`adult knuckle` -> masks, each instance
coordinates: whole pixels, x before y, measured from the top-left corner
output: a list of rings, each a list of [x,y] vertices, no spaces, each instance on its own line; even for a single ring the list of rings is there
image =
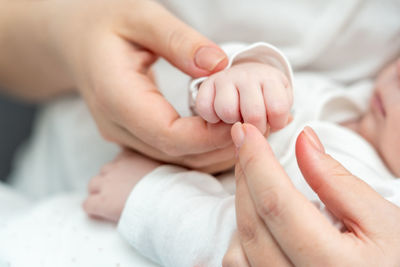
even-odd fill
[[[182,156],[182,154],[180,150],[178,149],[177,145],[171,142],[167,141],[163,141],[162,143],[161,141],[159,148],[160,146],[161,151],[165,154],[170,157],[177,157]]]
[[[249,151],[248,155],[244,158],[242,159],[243,161],[243,170],[252,169],[255,164],[256,166],[257,161],[259,160],[259,156],[252,151]]]
[[[173,135],[171,132],[170,127],[167,127],[167,128],[161,131],[154,140],[155,147],[159,149],[161,152],[170,157],[178,157],[182,156],[182,151],[179,149],[178,144],[173,137]]]
[[[328,154],[325,160],[328,161],[329,165],[327,163],[327,166],[329,166],[329,174],[332,176],[337,177],[344,176],[348,176],[349,174],[347,170],[337,161],[334,159],[329,155]]]
[[[255,223],[251,222],[251,221],[247,219],[238,222],[238,232],[244,245],[246,245],[250,243],[256,243],[257,240],[256,227]]]
[[[167,51],[171,54],[175,54],[180,51],[182,50],[183,46],[187,41],[187,35],[185,31],[181,28],[178,27],[173,29],[169,32],[167,39]]]
[[[282,199],[282,194],[279,189],[275,186],[270,188],[266,189],[259,195],[258,200],[256,204],[257,211],[259,215],[263,218],[268,219],[272,219],[276,220],[276,219],[281,217],[284,211],[284,207]]]

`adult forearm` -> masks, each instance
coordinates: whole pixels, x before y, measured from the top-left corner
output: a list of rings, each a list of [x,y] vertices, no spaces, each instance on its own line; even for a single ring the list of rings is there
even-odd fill
[[[53,10],[51,1],[0,1],[0,85],[7,94],[27,100],[34,101],[41,101],[58,94],[72,90],[73,83],[61,61],[58,57],[51,40],[50,35],[51,19]]]

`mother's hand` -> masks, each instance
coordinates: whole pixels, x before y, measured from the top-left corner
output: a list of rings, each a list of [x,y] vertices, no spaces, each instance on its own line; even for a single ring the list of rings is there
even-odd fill
[[[296,146],[296,154],[299,166],[306,180],[331,212],[345,225],[347,231],[341,231],[336,228],[294,187],[289,178],[275,157],[264,137],[251,125],[236,124],[232,130],[233,139],[238,148],[239,160],[236,167],[237,188],[236,201],[238,230],[241,246],[249,262],[238,252],[238,245],[231,247],[224,259],[224,266],[239,266],[232,263],[239,257],[244,265],[261,266],[400,266],[400,208],[387,201],[361,180],[349,173],[342,165],[326,154],[318,138],[311,128],[307,128],[299,135]]]
[[[139,151],[158,160],[181,164],[200,169],[211,169],[223,162],[229,165],[233,163],[232,153],[234,149],[229,135],[230,127],[221,123],[212,125],[205,122],[198,117],[181,118],[172,106],[166,100],[158,90],[151,75],[150,68],[158,56],[163,57],[181,70],[194,77],[203,76],[222,69],[227,63],[226,55],[219,47],[180,21],[155,1],[141,0],[73,0],[69,1],[50,1],[52,18],[49,28],[55,48],[88,105],[100,131],[106,139]]]

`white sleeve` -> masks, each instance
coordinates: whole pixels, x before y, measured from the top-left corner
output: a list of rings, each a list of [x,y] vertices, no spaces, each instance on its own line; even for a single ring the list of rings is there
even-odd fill
[[[175,166],[163,165],[142,179],[135,187],[128,199],[119,222],[118,229],[121,234],[132,246],[149,259],[163,266],[179,267],[202,266],[221,266],[222,259],[228,247],[232,235],[236,228],[236,220],[234,202],[234,196],[227,193],[215,178],[207,174],[188,170]]]
[[[228,56],[229,60],[228,64],[225,69],[229,69],[233,65],[241,61],[252,62],[258,62],[267,64],[275,67],[282,71],[287,77],[292,89],[293,87],[293,73],[292,68],[288,60],[285,56],[279,49],[272,45],[267,43],[262,42],[259,42],[249,45],[241,43],[229,43],[221,45],[221,47],[225,52]],[[192,80],[189,87],[189,102],[190,108],[194,111],[194,106],[200,84],[209,77],[203,77]]]

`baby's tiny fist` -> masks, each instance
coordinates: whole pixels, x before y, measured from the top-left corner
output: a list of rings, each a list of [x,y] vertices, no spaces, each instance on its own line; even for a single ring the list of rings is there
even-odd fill
[[[241,121],[255,125],[263,134],[267,131],[269,125],[272,129],[277,130],[283,128],[287,124],[292,103],[292,92],[287,79],[280,70],[266,64],[251,62],[246,62],[231,67],[230,69],[224,70],[211,76],[200,86],[198,95],[196,101],[196,109],[199,115],[212,124],[221,120],[226,123],[232,124],[238,121]]]

